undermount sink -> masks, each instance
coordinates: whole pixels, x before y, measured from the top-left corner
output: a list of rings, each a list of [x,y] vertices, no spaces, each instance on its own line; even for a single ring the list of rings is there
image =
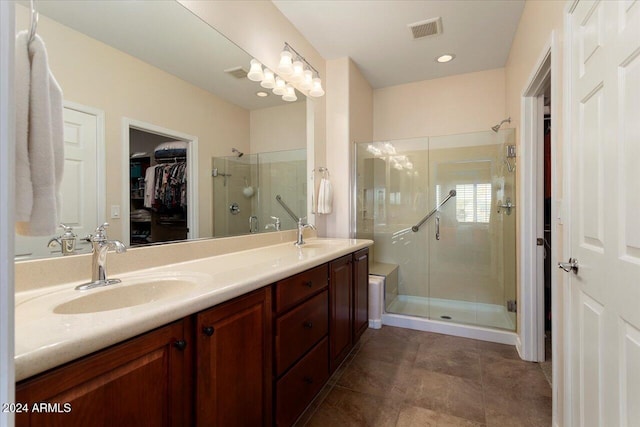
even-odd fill
[[[129,284],[124,279],[122,284],[111,285],[107,287],[88,291],[90,293],[58,305],[52,310],[57,314],[82,314],[108,311],[141,305],[156,301],[178,297],[193,290],[198,286],[198,282],[189,278],[181,277],[166,277],[133,281]]]

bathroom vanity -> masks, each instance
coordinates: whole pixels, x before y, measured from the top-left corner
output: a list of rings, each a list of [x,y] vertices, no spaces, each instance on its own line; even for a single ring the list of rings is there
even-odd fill
[[[294,423],[349,352],[367,327],[368,251],[371,240],[311,239],[300,249],[288,243],[223,255],[165,267],[169,271],[181,270],[199,279],[210,273],[210,286],[202,285],[199,296],[186,296],[186,313],[181,302],[149,302],[141,305],[107,310],[100,317],[94,313],[69,314],[72,308],[60,314],[60,300],[49,296],[48,306],[55,305],[51,319],[71,327],[73,322],[113,320],[114,328],[126,328],[128,315],[146,324],[144,306],[158,317],[172,320],[140,334],[24,379],[17,384],[16,402],[28,404],[29,412],[17,413],[17,425],[115,425],[288,426]],[[34,349],[21,359],[19,344],[16,361],[17,371],[25,375],[30,371],[19,363],[30,361],[42,367],[43,359],[56,353],[56,345]],[[104,340],[97,324],[93,338],[87,329],[79,331],[82,340]],[[39,413],[31,410],[34,402],[47,402],[54,413]],[[21,306],[33,312],[38,295],[17,304],[18,317]],[[212,266],[223,269],[213,275]],[[256,261],[247,264],[247,256]],[[154,274],[164,274],[161,267]],[[272,271],[261,271],[268,265]]]

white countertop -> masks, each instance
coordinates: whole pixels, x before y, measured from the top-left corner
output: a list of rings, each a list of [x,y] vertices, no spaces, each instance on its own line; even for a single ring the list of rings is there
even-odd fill
[[[117,276],[123,283],[85,291],[78,291],[74,289],[81,281],[16,293],[15,324],[15,366],[16,382],[39,373],[226,301],[373,244],[372,240],[350,239],[331,239],[311,238],[300,248],[293,246],[291,242],[220,255],[133,272]],[[58,314],[53,311],[62,304],[92,294],[98,294],[117,287],[136,286],[136,283],[157,281],[159,290],[167,280],[179,280],[188,279],[191,286],[177,297],[159,292],[158,299],[152,298],[150,302],[125,308],[80,314]]]

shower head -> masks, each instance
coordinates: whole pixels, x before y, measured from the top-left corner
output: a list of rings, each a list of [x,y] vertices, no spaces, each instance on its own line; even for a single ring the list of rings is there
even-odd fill
[[[239,157],[241,157],[245,154],[244,153],[235,148],[232,148],[232,152],[236,154],[238,158]]]
[[[508,118],[503,120],[498,124],[494,126],[491,127],[492,130],[497,133],[499,130],[502,124],[506,122],[509,123],[511,123],[511,119],[510,117]]]

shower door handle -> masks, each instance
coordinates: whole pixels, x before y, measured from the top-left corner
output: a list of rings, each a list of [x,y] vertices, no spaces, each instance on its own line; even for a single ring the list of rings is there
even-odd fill
[[[436,240],[440,240],[440,217],[438,216],[436,216],[435,221],[435,230],[436,228],[435,236]]]

